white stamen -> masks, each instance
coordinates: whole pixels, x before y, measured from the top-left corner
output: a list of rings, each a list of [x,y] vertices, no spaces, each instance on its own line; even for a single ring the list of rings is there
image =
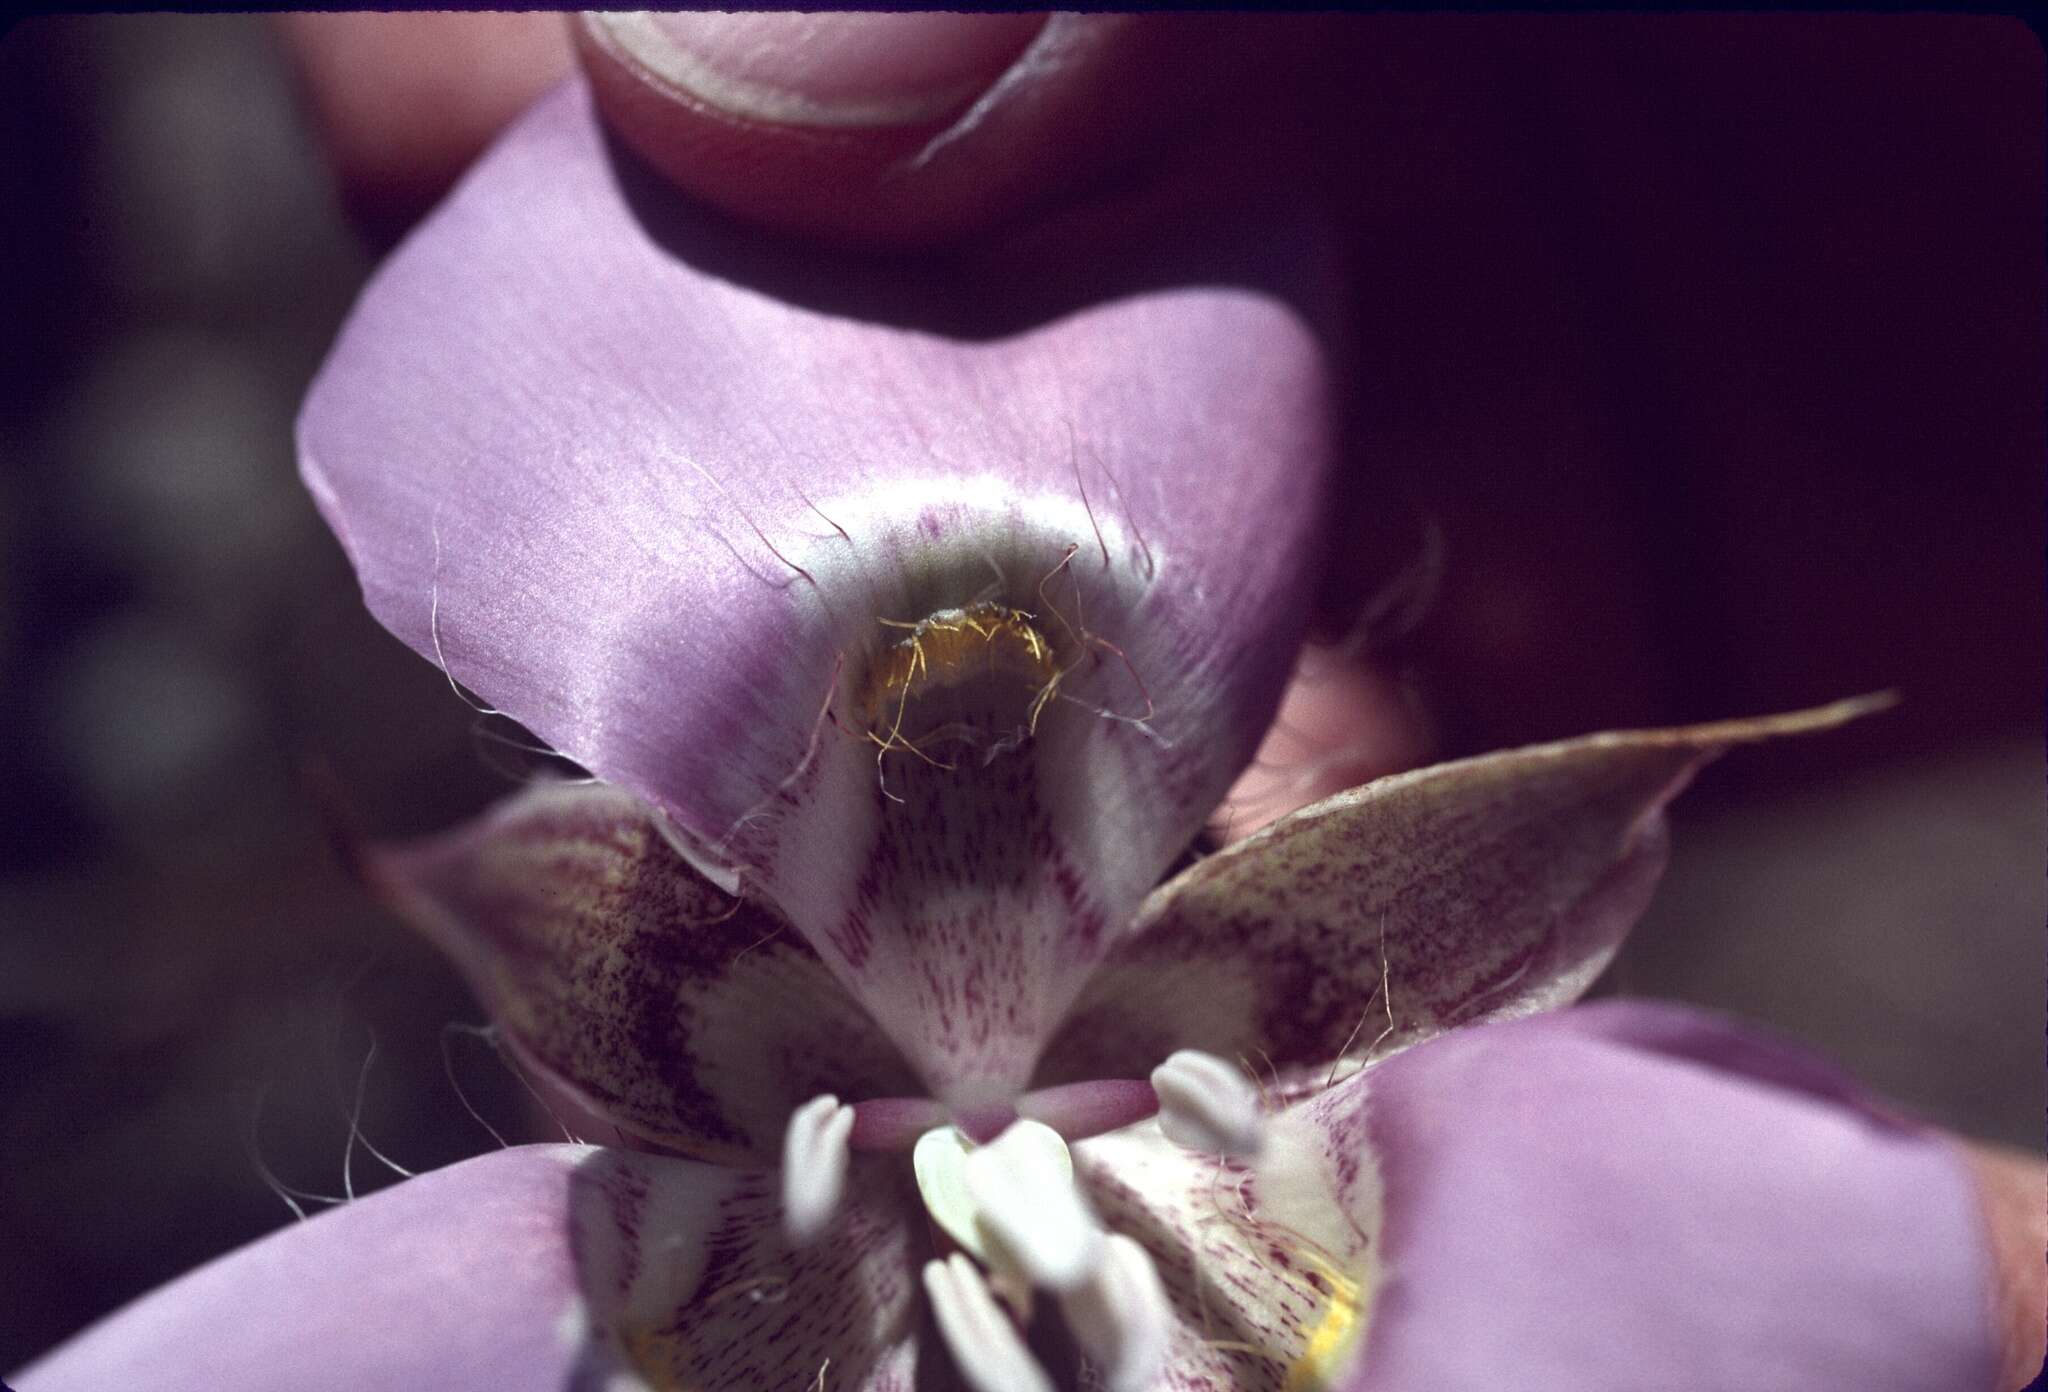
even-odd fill
[[[1053,1392],[1052,1382],[1027,1349],[1014,1325],[996,1302],[979,1271],[968,1257],[956,1253],[946,1260],[927,1263],[922,1279],[940,1330],[960,1374],[975,1392]]]
[[[1150,1257],[1138,1243],[1118,1233],[1107,1238],[1104,1256],[1092,1275],[1060,1298],[1061,1310],[1073,1335],[1102,1372],[1108,1392],[1141,1392],[1153,1382],[1164,1362],[1167,1346],[1169,1311],[1166,1297]]]
[[[1211,1153],[1249,1157],[1259,1153],[1264,1127],[1257,1092],[1242,1072],[1224,1060],[1197,1050],[1178,1050],[1152,1072],[1150,1081],[1160,1100],[1160,1128],[1169,1139],[1185,1147]]]
[[[792,1115],[785,1136],[782,1173],[783,1226],[790,1243],[801,1247],[816,1238],[830,1222],[842,1196],[849,1158],[848,1138],[854,1121],[854,1111],[830,1095],[820,1095],[802,1106]]]
[[[1050,1127],[1027,1119],[1014,1122],[996,1140],[967,1155],[963,1175],[982,1227],[1018,1262],[1033,1283],[1063,1292],[1089,1277],[1102,1258],[1104,1236],[1074,1184],[1071,1158],[1063,1140]]]

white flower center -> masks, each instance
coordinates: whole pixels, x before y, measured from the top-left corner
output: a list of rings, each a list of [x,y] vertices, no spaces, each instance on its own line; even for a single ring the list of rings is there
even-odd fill
[[[955,1126],[936,1127],[918,1140],[913,1157],[920,1191],[935,1222],[983,1264],[979,1267],[962,1255],[926,1266],[925,1284],[954,1360],[976,1392],[1031,1392],[1051,1385],[992,1293],[984,1266],[1003,1289],[1037,1286],[1055,1293],[1072,1335],[1105,1375],[1110,1392],[1136,1392],[1151,1382],[1164,1360],[1168,1322],[1168,1306],[1150,1258],[1135,1241],[1102,1230],[1074,1183],[1072,1158],[1060,1134],[1040,1122],[1018,1119],[987,1145],[976,1146]]]
[[[1099,1259],[1102,1233],[1074,1184],[1072,1161],[1065,1142],[1051,1127],[1020,1119],[988,1145],[975,1146],[959,1128],[947,1124],[921,1136],[912,1154],[919,1190],[935,1223],[986,1267],[1017,1272],[1033,1284],[1063,1291],[1085,1277]]]
[[[1256,1155],[1264,1136],[1259,1095],[1238,1069],[1210,1055],[1184,1049],[1153,1070],[1148,1106],[1137,1100],[1146,1084],[1114,1080],[1049,1089],[1020,1098],[1016,1108],[1068,1124],[1061,1128],[1002,1108],[1011,1120],[969,1119],[982,1143],[950,1120],[926,1127],[911,1144],[904,1126],[945,1111],[927,1099],[889,1098],[847,1107],[831,1096],[816,1097],[793,1113],[784,1146],[784,1224],[793,1244],[812,1241],[826,1228],[843,1191],[854,1136],[864,1149],[910,1149],[917,1187],[932,1220],[962,1251],[927,1264],[922,1279],[955,1364],[975,1392],[1050,1392],[1051,1383],[1023,1340],[1034,1287],[1054,1295],[1071,1334],[1102,1375],[1107,1392],[1143,1392],[1163,1367],[1170,1324],[1169,1305],[1151,1259],[1136,1241],[1104,1230],[1080,1192],[1066,1139],[1138,1121],[1156,1108],[1166,1137],[1191,1149],[1236,1156]]]

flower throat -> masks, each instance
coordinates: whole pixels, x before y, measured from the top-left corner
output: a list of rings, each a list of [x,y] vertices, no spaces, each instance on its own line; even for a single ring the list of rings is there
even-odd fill
[[[1052,643],[1031,614],[987,599],[963,607],[941,609],[916,622],[880,619],[882,626],[903,635],[878,653],[860,693],[859,706],[866,737],[879,748],[879,757],[902,752],[940,768],[956,768],[963,754],[977,755],[982,763],[1016,749],[1033,734],[1066,673]]]

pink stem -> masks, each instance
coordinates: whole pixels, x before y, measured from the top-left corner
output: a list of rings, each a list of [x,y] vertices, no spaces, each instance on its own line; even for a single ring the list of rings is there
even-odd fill
[[[945,1123],[949,1119],[947,1110],[939,1103],[929,1098],[894,1097],[865,1100],[854,1104],[854,1123],[849,1136],[849,1146],[855,1150],[900,1151],[910,1149],[924,1132]]]

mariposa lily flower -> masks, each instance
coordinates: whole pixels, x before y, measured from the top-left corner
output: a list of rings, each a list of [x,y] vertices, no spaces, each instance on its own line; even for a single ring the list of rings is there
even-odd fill
[[[533,788],[451,836],[366,857],[366,877],[461,965],[519,1059],[601,1144],[515,1148],[421,1177],[256,1245],[142,1302],[29,1372],[25,1392],[76,1387],[855,1389],[1232,1388],[1953,1388],[1992,1380],[1987,1256],[1959,1158],[1802,1060],[1692,1013],[1628,1005],[1542,1017],[1586,988],[1645,904],[1665,856],[1664,805],[1727,745],[1830,725],[1860,708],[1572,741],[1399,775],[1312,806],[1163,880],[1251,754],[1299,645],[1325,468],[1324,351],[1285,270],[1313,248],[1264,223],[1206,227],[1194,251],[1109,294],[1088,267],[1059,295],[955,320],[841,268],[829,290],[777,275],[638,183],[572,85],[524,119],[370,286],[308,401],[301,432],[307,478],[389,628],[594,775]]]

